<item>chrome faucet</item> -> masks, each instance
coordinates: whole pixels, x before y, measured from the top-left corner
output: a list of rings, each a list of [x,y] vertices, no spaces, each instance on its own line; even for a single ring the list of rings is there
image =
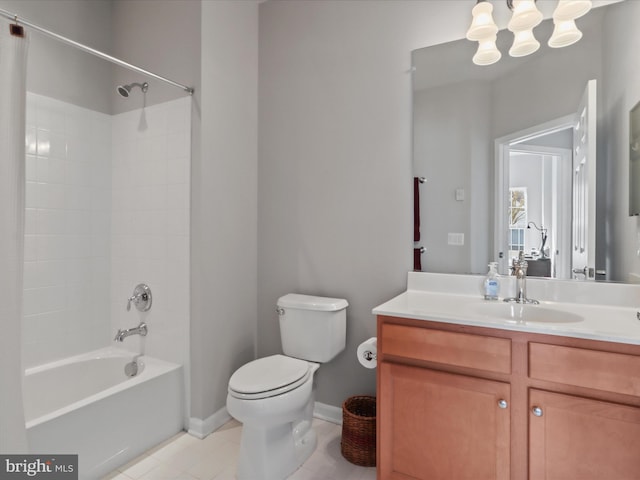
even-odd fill
[[[123,330],[119,329],[114,339],[115,341],[122,342],[125,338],[129,336],[134,335],[146,336],[148,332],[147,326],[145,322],[141,322],[137,327],[132,328]]]
[[[516,297],[504,299],[505,302],[514,302],[524,304],[540,304],[537,300],[527,298],[526,293],[526,282],[528,262],[524,258],[524,251],[520,250],[518,259],[513,258],[511,269],[512,273],[516,278]]]

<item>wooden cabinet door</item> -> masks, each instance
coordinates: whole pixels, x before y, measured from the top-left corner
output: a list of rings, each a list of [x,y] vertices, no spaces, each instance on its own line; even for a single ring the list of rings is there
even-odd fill
[[[415,367],[381,362],[380,381],[378,393],[378,436],[378,480],[410,479],[439,480],[483,480],[508,479],[510,474],[510,388],[509,384]]]
[[[529,437],[530,442],[529,479],[564,480],[571,479],[590,480],[638,480],[640,476],[640,408],[532,389],[529,394]]]

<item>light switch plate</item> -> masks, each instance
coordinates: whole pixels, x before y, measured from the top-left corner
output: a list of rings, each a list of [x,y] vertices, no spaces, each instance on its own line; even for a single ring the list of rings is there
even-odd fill
[[[448,245],[461,246],[465,245],[464,244],[464,233],[448,233]]]

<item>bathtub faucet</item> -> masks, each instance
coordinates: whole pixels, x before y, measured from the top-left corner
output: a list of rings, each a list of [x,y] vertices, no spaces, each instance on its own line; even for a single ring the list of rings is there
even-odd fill
[[[134,335],[146,336],[148,332],[147,326],[145,322],[141,322],[137,327],[132,328],[123,330],[119,329],[114,339],[115,341],[122,342],[125,338],[129,336]]]

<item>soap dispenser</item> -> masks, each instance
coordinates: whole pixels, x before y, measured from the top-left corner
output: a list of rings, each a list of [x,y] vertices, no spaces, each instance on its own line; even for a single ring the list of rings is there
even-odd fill
[[[499,294],[500,285],[499,276],[497,270],[497,262],[492,262],[488,264],[489,268],[489,271],[485,279],[484,284],[484,300],[498,300]]]

